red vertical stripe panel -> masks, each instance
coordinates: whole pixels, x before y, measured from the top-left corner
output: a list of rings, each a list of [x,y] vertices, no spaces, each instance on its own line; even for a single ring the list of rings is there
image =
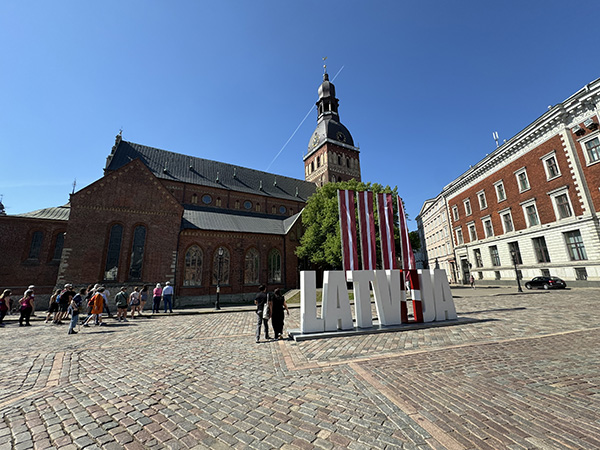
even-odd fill
[[[407,270],[411,270],[416,268],[414,254],[411,247],[409,236],[409,230],[408,230],[406,218],[402,201],[399,195],[397,198],[398,202],[399,229],[402,257],[402,269]]]
[[[383,267],[385,269],[393,269],[397,268],[395,252],[393,225],[393,212],[392,195],[390,194],[379,193],[377,196],[377,204],[379,216],[379,225]]]
[[[373,197],[373,192],[367,191],[357,192],[357,200],[359,212],[359,228],[361,240],[361,257],[363,270],[375,270],[377,262],[376,253],[376,234],[374,218]]]
[[[358,270],[358,260],[356,238],[356,224],[355,217],[354,192],[346,190],[338,190],[338,200],[340,216],[340,231],[342,251],[343,270]]]

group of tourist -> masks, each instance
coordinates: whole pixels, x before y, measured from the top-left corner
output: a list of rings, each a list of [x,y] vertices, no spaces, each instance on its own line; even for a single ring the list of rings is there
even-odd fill
[[[72,284],[66,283],[63,289],[56,290],[50,298],[45,323],[51,323],[59,325],[68,320],[70,315],[68,334],[77,334],[76,327],[79,322],[80,314],[87,312],[87,316],[83,320],[83,327],[89,327],[91,322],[98,326],[105,326],[101,316],[105,313],[112,318],[109,305],[110,291],[99,284],[91,285],[76,292]],[[17,304],[13,304],[12,290],[6,288],[0,296],[0,327],[5,327],[4,320],[7,313],[14,312],[19,312],[19,326],[31,326],[30,319],[34,314],[35,306],[34,286],[30,285]],[[149,298],[150,289],[148,285],[140,287],[135,287],[131,293],[127,294],[127,287],[123,286],[115,296],[114,300],[117,311],[116,320],[127,322],[128,311],[132,320],[137,315],[141,315]],[[161,300],[164,304],[164,312],[172,312],[173,288],[168,280],[163,289],[159,282],[152,292],[152,313],[159,312]]]
[[[284,315],[284,310],[289,317],[289,310],[281,289],[277,289],[272,293],[267,293],[265,285],[260,285],[258,294],[255,299],[257,319],[256,336],[256,343],[260,342],[261,327],[264,325],[265,331],[265,339],[270,340],[269,331],[269,318],[271,321],[274,334],[274,339],[283,339]]]

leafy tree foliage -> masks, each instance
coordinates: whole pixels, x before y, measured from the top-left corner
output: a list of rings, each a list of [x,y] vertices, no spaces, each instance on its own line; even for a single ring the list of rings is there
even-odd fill
[[[421,243],[418,231],[412,231],[410,232],[409,233],[409,238],[411,245],[413,251],[417,251],[421,249]]]
[[[394,225],[397,250],[398,255],[399,249],[397,214],[397,187],[392,188],[375,183],[369,183],[360,182],[354,180],[326,184],[318,189],[309,199],[302,215],[302,219],[305,230],[296,253],[300,258],[307,258],[311,263],[324,270],[342,269],[341,242],[337,196],[337,190],[351,190],[359,192],[370,190],[375,193],[393,193],[394,205]],[[377,211],[375,211],[376,230],[378,228],[378,218]],[[379,247],[379,239],[376,243]]]

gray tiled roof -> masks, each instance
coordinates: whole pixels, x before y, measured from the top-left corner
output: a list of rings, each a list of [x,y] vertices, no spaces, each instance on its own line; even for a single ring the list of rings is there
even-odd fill
[[[22,217],[39,219],[58,220],[66,221],[69,219],[70,209],[70,203],[62,206],[46,208],[26,213],[19,214],[13,215],[16,217]]]
[[[223,210],[218,210],[211,208],[203,208],[186,205],[183,216],[182,223],[182,229],[193,229],[236,232],[248,233],[265,234],[285,235],[300,216],[301,212],[286,218],[273,216],[250,214],[239,211]]]
[[[224,163],[171,152],[121,140],[113,154],[108,157],[106,170],[115,170],[138,158],[145,164],[156,177],[163,179],[248,193],[304,202],[316,191],[316,186],[312,183],[301,180]]]

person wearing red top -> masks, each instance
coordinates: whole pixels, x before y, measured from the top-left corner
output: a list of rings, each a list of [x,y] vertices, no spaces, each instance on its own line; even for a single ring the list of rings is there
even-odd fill
[[[34,296],[33,295],[33,290],[29,289],[25,292],[24,297],[19,301],[20,305],[20,311],[19,326],[31,326],[30,321],[30,317],[32,313],[33,309]],[[22,323],[25,321],[25,324]]]
[[[163,291],[160,283],[157,283],[155,288],[153,291],[153,304],[152,313],[158,313],[159,311],[162,294]]]

